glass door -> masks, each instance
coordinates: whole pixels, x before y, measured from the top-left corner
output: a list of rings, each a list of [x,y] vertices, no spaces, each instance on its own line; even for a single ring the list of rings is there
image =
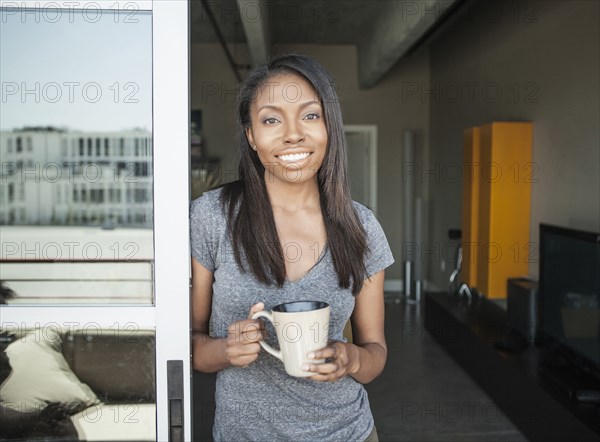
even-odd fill
[[[190,440],[190,388],[188,190],[188,5],[185,1],[18,2],[0,1],[0,281],[0,439],[55,438],[59,440]]]

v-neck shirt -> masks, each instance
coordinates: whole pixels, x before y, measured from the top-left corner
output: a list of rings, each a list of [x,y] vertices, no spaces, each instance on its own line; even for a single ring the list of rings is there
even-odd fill
[[[349,375],[335,382],[321,382],[288,376],[281,362],[266,352],[261,352],[257,360],[246,368],[228,367],[218,373],[216,388],[216,407],[213,435],[215,441],[248,440],[328,440],[361,441],[367,438],[374,426],[366,389]],[[192,202],[191,210],[191,240],[192,256],[214,275],[210,332],[211,337],[226,337],[229,324],[246,319],[251,306],[258,302],[264,302],[266,311],[281,303],[308,300],[324,301],[330,305],[329,340],[345,341],[343,330],[354,308],[355,301],[350,289],[340,288],[329,248],[324,246],[316,263],[300,279],[293,281],[286,280],[282,287],[261,283],[249,270],[245,272],[237,265],[227,227],[227,215],[221,207],[221,188],[206,193]],[[394,260],[383,230],[371,210],[354,201],[354,207],[366,232],[369,251],[364,259],[368,277],[393,264]],[[268,323],[268,343],[276,348],[275,333]]]

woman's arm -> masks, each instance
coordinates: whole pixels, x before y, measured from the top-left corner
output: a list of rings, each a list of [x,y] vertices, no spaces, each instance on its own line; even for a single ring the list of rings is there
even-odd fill
[[[193,333],[192,337],[193,369],[208,373],[216,372],[233,365],[243,367],[248,365],[256,359],[261,348],[258,342],[262,337],[261,323],[249,319],[236,322],[228,327],[228,333],[226,338],[213,338],[209,336],[209,323],[211,314],[213,274],[192,257],[192,325]],[[251,307],[249,317],[265,307],[261,302]]]
[[[350,375],[357,381],[364,384],[371,382],[383,371],[387,357],[387,348],[384,331],[384,299],[383,295],[384,271],[382,270],[364,281],[362,291],[355,297],[355,306],[351,319],[354,344],[339,342],[335,342],[314,354],[314,359],[333,358],[331,362],[320,364],[312,364],[308,366],[309,370],[318,373],[310,379],[322,381],[335,381],[346,375]]]

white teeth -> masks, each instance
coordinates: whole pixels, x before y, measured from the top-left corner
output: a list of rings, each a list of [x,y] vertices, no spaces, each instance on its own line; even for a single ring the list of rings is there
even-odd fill
[[[287,162],[296,162],[301,160],[305,158],[310,154],[308,153],[301,153],[297,154],[292,154],[282,155],[278,157]]]

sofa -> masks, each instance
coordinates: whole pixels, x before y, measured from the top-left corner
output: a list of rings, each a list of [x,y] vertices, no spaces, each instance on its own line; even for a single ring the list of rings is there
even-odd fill
[[[93,327],[66,330],[50,326],[25,330],[15,330],[5,327],[0,334],[0,440],[141,440],[156,440],[155,403],[155,336],[153,330],[115,330]]]

